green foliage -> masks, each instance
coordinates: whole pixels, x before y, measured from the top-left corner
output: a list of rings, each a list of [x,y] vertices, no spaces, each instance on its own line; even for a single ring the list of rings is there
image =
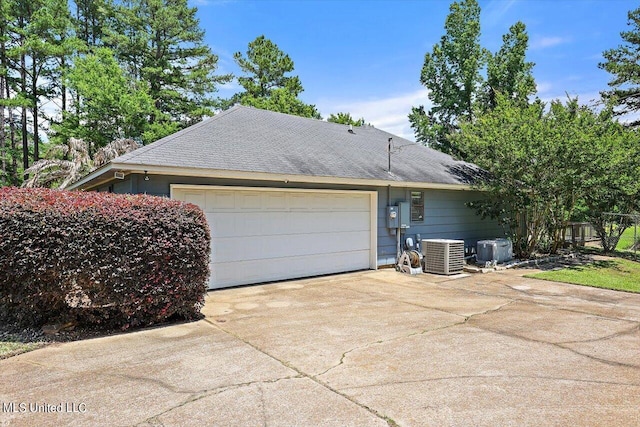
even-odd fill
[[[111,9],[112,0],[73,0],[76,8],[71,7],[72,12],[75,8],[75,12],[73,16],[73,24],[75,29],[76,37],[84,43],[87,47],[101,46],[105,32],[109,27],[109,17]]]
[[[468,155],[454,144],[456,139],[447,138],[458,131],[462,121],[474,122],[477,113],[496,107],[496,93],[500,93],[508,98],[527,104],[529,96],[535,93],[535,82],[532,75],[533,63],[526,61],[526,52],[528,45],[528,37],[525,25],[520,21],[510,27],[509,32],[503,36],[503,46],[493,55],[480,45],[480,8],[476,0],[461,0],[451,4],[450,13],[445,20],[445,34],[431,52],[426,54],[419,81],[429,90],[428,97],[432,105],[429,110],[423,106],[414,107],[408,118],[418,141],[431,147],[464,159]],[[482,75],[485,65],[488,67],[486,81]]]
[[[271,96],[273,89],[283,88],[295,96],[299,95],[303,90],[301,83],[298,76],[284,76],[294,70],[294,64],[289,55],[280,50],[276,44],[262,35],[249,43],[245,58],[239,51],[234,54],[234,59],[246,76],[239,77],[238,81],[248,95],[257,98],[265,98]]]
[[[628,250],[632,250],[635,244],[640,243],[640,229],[638,229],[632,225],[623,232],[616,246],[615,250],[620,251]],[[635,235],[635,240],[633,239]]]
[[[37,349],[44,346],[44,343],[34,342],[21,342],[18,340],[10,341],[4,340],[0,340],[0,360],[8,358],[20,354]]]
[[[623,259],[615,258],[616,259],[596,261],[590,264],[557,270],[526,275],[526,277],[589,286],[601,288],[640,293],[640,263]]]
[[[640,167],[635,160],[638,152],[637,135],[612,120],[610,110],[599,112],[578,105],[577,99],[571,99],[565,104],[554,100],[547,110],[541,102],[526,105],[497,93],[495,109],[479,115],[475,121],[461,123],[461,132],[451,135],[453,143],[468,154],[472,161],[489,172],[487,178],[478,184],[479,189],[485,190],[486,199],[474,202],[472,206],[482,215],[499,220],[511,234],[516,254],[521,257],[529,257],[542,242],[549,241],[549,248],[553,253],[563,245],[565,224],[575,215],[577,205],[586,208],[587,218],[594,226],[606,250],[616,247],[604,228],[612,222],[603,213],[637,210],[640,199]],[[615,227],[616,232],[624,232],[624,225]]]
[[[340,112],[335,115],[331,113],[327,121],[330,122],[337,123],[346,125],[361,126],[365,124],[365,118],[356,119],[352,118],[351,113],[346,113]]]
[[[600,114],[594,128],[586,130],[595,142],[586,147],[580,184],[585,188],[582,198],[588,210],[587,220],[592,223],[600,238],[604,251],[614,250],[620,237],[631,224],[631,219],[627,217],[618,217],[604,214],[609,213],[629,214],[640,210],[640,164],[636,161],[640,157],[639,132],[626,128],[621,124],[611,120],[612,113],[611,109],[607,109]]]
[[[279,49],[277,45],[263,35],[250,42],[245,56],[240,52],[234,53],[234,59],[245,75],[238,78],[239,84],[244,88],[244,92],[238,93],[228,100],[222,102],[222,107],[227,108],[236,103],[288,114],[321,119],[320,115],[314,105],[306,104],[298,98],[303,89],[298,76],[287,76],[294,68],[294,63],[288,55]]]
[[[197,206],[158,197],[122,195],[91,192],[70,192],[58,190],[2,188],[0,192],[0,314],[25,325],[37,327],[45,323],[76,321],[81,326],[104,329],[126,328],[154,324],[175,317],[193,319],[199,316],[208,282],[210,234],[203,212]]]
[[[612,89],[601,93],[604,98],[618,107],[615,114],[620,115],[636,112],[640,110],[640,63],[638,59],[638,51],[640,47],[640,8],[628,12],[628,25],[631,29],[620,33],[623,43],[616,48],[603,52],[604,62],[600,63],[599,67],[612,74],[614,78],[608,83]],[[640,120],[635,120],[631,125],[636,126],[640,124]]]
[[[434,45],[432,52],[425,55],[424,63],[419,81],[429,90],[429,99],[433,105],[428,114],[423,107],[413,108],[409,118],[418,141],[447,153],[456,152],[446,137],[456,127],[459,120],[473,120],[474,106],[482,80],[480,72],[486,61],[486,52],[480,45],[480,8],[476,0],[462,0],[451,4],[450,13],[445,20],[445,33],[438,44]]]
[[[537,103],[523,107],[517,107],[498,93],[496,108],[478,117],[476,121],[462,123],[460,132],[450,136],[454,143],[467,153],[474,163],[488,171],[490,175],[477,185],[486,192],[486,198],[475,202],[471,205],[484,217],[496,219],[508,230],[512,238],[515,255],[521,258],[528,257],[541,239],[544,231],[543,211],[547,194],[541,194],[537,187],[543,183],[544,177],[552,178],[554,169],[550,163],[554,159],[549,156],[549,145],[542,117],[544,113],[544,105]]]
[[[153,141],[148,135],[155,135],[159,127],[165,128],[165,135],[176,130],[175,125],[153,123],[150,118],[155,115],[161,114],[157,109],[145,83],[130,81],[119,66],[110,50],[106,48],[98,48],[91,54],[76,58],[73,67],[67,75],[67,85],[78,97],[74,112],[69,112],[64,115],[62,123],[54,127],[63,140],[73,137],[85,140],[90,143],[90,153],[116,139],[125,138],[135,138],[146,143]]]
[[[64,144],[54,145],[50,147],[47,158],[38,160],[30,168],[25,171],[28,177],[21,186],[29,188],[40,187],[64,189],[95,168],[100,167],[118,156],[134,150],[141,146],[132,139],[121,139],[115,140],[100,148],[95,154],[93,161],[89,154],[89,144],[80,139],[70,138]]]
[[[159,113],[155,113],[147,118],[151,124],[175,123],[179,129],[200,121],[204,115],[213,115],[211,108],[215,103],[210,96],[216,89],[216,85],[227,82],[231,79],[231,75],[215,75],[218,59],[203,42],[204,34],[195,15],[197,10],[188,6],[187,0],[134,0],[116,6],[114,24],[104,42],[113,49],[116,57],[135,81],[148,86],[148,92]]]
[[[536,85],[532,73],[534,63],[526,61],[526,52],[528,45],[528,35],[524,24],[519,21],[510,27],[509,32],[503,36],[503,44],[499,51],[494,55],[489,54],[488,58],[486,91],[484,103],[487,108],[496,108],[495,92],[501,93],[521,104],[527,104],[530,96],[536,93]]]
[[[29,168],[29,154],[33,155],[33,162],[40,158],[40,125],[41,121],[40,101],[42,97],[50,98],[54,96],[50,78],[57,66],[55,59],[70,50],[68,33],[70,29],[70,21],[66,0],[14,0],[9,2],[6,25],[3,29],[7,37],[2,48],[2,61],[7,71],[6,81],[9,89],[3,97],[21,101],[20,125],[23,169]],[[31,123],[27,120],[30,114]]]
[[[196,9],[188,6],[187,0],[134,0],[125,2],[108,0],[32,0],[1,0],[0,5],[0,113],[0,122],[7,125],[0,128],[0,185],[20,185],[25,170],[40,158],[41,149],[52,153],[57,150],[46,148],[57,143],[63,151],[70,138],[81,138],[91,143],[90,156],[100,147],[117,138],[131,138],[147,143],[201,120],[203,116],[212,115],[212,95],[217,85],[230,80],[230,75],[215,75],[217,58],[203,42],[203,33],[195,16]],[[51,106],[60,106],[51,115]],[[71,160],[53,157],[46,160]],[[107,49],[115,53],[113,59]]]

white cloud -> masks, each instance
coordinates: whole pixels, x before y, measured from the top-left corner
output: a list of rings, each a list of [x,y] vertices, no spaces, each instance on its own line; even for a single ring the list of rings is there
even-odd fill
[[[550,92],[552,88],[553,87],[551,83],[547,82],[537,82],[536,85],[536,89],[538,94],[544,94]]]
[[[428,92],[427,89],[421,89],[417,91],[387,98],[351,101],[332,101],[330,100],[318,102],[317,106],[321,112],[323,117],[328,117],[331,113],[335,114],[339,112],[350,113],[352,117],[357,118],[363,117],[367,122],[380,129],[413,141],[415,140],[414,133],[409,124],[408,116],[412,107],[423,105],[428,109],[430,106],[430,102],[427,97]]]
[[[218,87],[219,90],[238,91],[241,89],[241,86],[237,83],[235,79],[232,79],[232,80],[223,84],[219,86]]]
[[[484,16],[482,18],[483,26],[493,26],[499,24],[512,6],[515,4],[516,0],[491,0],[487,5],[482,7],[482,12]]]
[[[530,46],[531,49],[542,49],[555,46],[557,45],[566,43],[570,41],[570,38],[563,37],[557,36],[551,37],[536,37],[531,41]]]
[[[235,2],[235,0],[191,0],[194,5],[198,6],[219,5],[224,5],[226,4]]]

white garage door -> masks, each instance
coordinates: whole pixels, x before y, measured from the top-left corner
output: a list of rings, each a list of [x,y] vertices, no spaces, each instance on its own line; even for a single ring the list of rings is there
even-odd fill
[[[196,204],[204,210],[211,230],[212,241],[210,289],[363,269],[375,268],[375,215],[375,192],[346,192],[330,191],[208,187],[172,185],[172,198]]]

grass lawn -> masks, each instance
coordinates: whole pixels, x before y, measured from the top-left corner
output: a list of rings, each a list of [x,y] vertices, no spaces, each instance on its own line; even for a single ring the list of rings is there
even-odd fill
[[[31,342],[33,343],[25,343],[14,341],[0,341],[0,359],[3,359],[14,356],[18,354],[27,352],[41,347],[45,345],[45,343]]]
[[[596,261],[590,264],[526,275],[526,277],[589,286],[640,293],[640,262],[637,262],[619,258],[611,258],[613,259]]]
[[[616,247],[616,250],[627,250],[631,248],[634,242],[634,226],[626,229],[622,235]],[[640,227],[638,227],[638,238],[640,238]]]

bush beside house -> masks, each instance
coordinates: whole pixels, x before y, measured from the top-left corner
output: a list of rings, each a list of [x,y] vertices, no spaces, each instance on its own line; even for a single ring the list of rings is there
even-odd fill
[[[1,188],[0,193],[0,315],[24,325],[37,326],[54,322],[73,322],[88,327],[106,329],[144,326],[175,318],[193,319],[199,317],[207,287],[209,271],[210,234],[204,214],[198,207],[169,199],[140,195],[117,195],[104,193],[33,189]]]

